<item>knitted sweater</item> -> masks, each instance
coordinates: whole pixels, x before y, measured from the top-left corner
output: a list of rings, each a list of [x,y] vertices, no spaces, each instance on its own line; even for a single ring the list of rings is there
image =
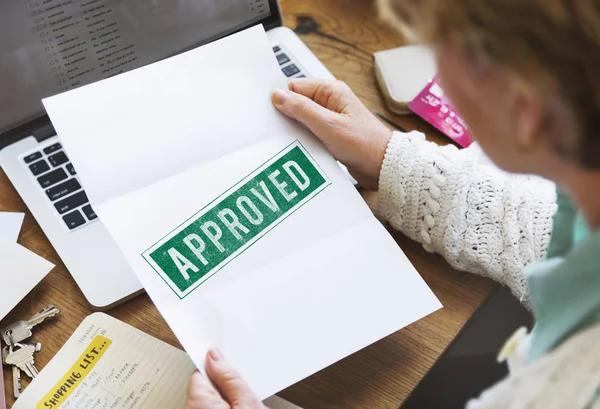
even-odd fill
[[[441,147],[425,140],[422,134],[415,132],[407,134],[394,133],[386,152],[380,178],[378,213],[395,228],[422,244],[429,251],[439,253],[455,268],[491,278],[507,286],[525,305],[529,306],[527,283],[522,273],[524,267],[545,257],[552,233],[552,218],[557,209],[555,184],[538,177],[509,175],[495,167],[476,144],[467,149],[459,150],[452,146]],[[484,392],[478,400],[469,403],[468,409],[511,408],[543,408],[600,409],[600,402],[593,403],[600,380],[600,326],[578,334],[533,364],[511,368],[511,374],[506,380]]]

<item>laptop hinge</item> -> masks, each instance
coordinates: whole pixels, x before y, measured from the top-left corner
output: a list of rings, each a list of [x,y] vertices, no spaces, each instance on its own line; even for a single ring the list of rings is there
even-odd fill
[[[33,136],[40,142],[55,135],[55,132],[48,117],[45,115],[31,120],[30,120],[12,129],[0,134],[0,150],[23,139]]]
[[[54,136],[56,136],[56,132],[53,127],[51,123],[49,123],[45,125],[34,130],[32,133],[38,142],[41,142]]]

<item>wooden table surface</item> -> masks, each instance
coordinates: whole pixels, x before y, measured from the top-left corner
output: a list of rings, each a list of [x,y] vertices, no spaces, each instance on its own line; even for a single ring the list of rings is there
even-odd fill
[[[444,305],[443,309],[310,377],[282,392],[281,396],[306,408],[397,408],[413,389],[475,311],[496,288],[496,283],[468,274],[454,271],[438,256],[427,253],[418,245],[400,234],[392,232],[399,245]],[[373,75],[372,52],[402,46],[402,40],[396,32],[379,21],[373,2],[368,0],[281,0],[285,24],[295,30],[337,78],[348,83],[369,108],[408,129],[415,129],[425,132],[430,139],[440,143],[448,143],[436,131],[417,118],[395,116],[385,108]],[[26,212],[26,216],[19,243],[55,264],[54,270],[0,323],[1,327],[19,319],[25,319],[51,302],[63,309],[59,318],[43,325],[35,331],[34,340],[43,343],[43,350],[36,357],[37,366],[41,369],[54,355],[86,316],[93,312],[44,234],[2,171],[0,171],[0,211]],[[110,315],[175,346],[179,343],[147,295],[143,294],[109,311]],[[9,409],[12,405],[12,377],[9,369],[5,367],[4,372]],[[371,204],[376,200],[376,194],[364,192],[365,199]]]

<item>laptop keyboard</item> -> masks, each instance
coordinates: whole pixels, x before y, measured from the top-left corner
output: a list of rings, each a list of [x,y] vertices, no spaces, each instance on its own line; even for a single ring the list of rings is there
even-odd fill
[[[90,205],[86,194],[76,176],[76,172],[69,160],[60,143],[55,143],[40,150],[29,154],[23,158],[24,162],[41,187],[68,229],[73,230],[97,219],[97,216]]]
[[[40,150],[30,153],[22,159],[43,190],[57,213],[62,219],[68,229],[73,230],[97,219],[97,216],[89,203],[88,198],[77,177],[75,169],[69,160],[60,143],[55,143]],[[280,46],[274,46],[273,51],[284,74],[290,78],[301,78],[306,77],[291,57],[282,50]]]
[[[286,77],[293,78],[302,78],[306,77],[301,71],[301,70],[281,48],[280,46],[274,46],[273,51],[282,70]]]

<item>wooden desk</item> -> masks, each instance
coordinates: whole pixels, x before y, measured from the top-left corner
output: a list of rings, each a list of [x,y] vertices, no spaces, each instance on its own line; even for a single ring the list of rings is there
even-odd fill
[[[399,234],[393,233],[398,243],[444,305],[444,309],[416,323],[341,361],[282,392],[281,396],[306,408],[397,408],[403,401],[452,340],[473,313],[491,293],[496,285],[490,281],[468,274],[453,271],[440,257],[427,253],[418,245]],[[437,142],[446,143],[434,130],[415,117],[397,117],[385,109],[374,79],[372,61],[372,52],[401,45],[401,38],[390,28],[383,25],[378,19],[372,2],[364,0],[281,0],[286,25],[296,30],[336,77],[348,83],[369,108],[385,115],[408,129],[419,129]],[[36,359],[39,368],[43,368],[86,316],[93,312],[41,230],[4,174],[0,170],[0,211],[26,212],[25,223],[18,242],[56,264],[56,268],[0,323],[0,327],[33,314],[50,302],[62,308],[60,318],[35,330],[35,339],[43,342],[43,349]],[[179,343],[146,294],[110,310],[109,314],[175,346]],[[13,402],[11,371],[4,369],[5,384],[11,408]],[[365,193],[365,198],[371,203],[376,199],[371,193]]]

